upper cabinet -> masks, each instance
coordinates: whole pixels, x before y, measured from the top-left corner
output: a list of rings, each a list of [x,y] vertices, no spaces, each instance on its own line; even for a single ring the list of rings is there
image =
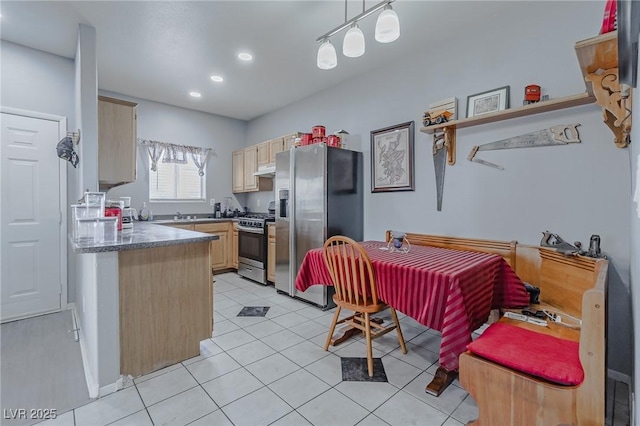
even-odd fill
[[[233,152],[232,157],[232,192],[236,193],[262,191],[269,191],[273,189],[273,180],[262,177],[255,176],[254,174],[258,168],[258,147],[255,145]]]
[[[276,158],[276,154],[283,151],[284,149],[284,138],[280,137],[272,140],[268,142],[269,144],[269,163],[275,165]]]
[[[232,190],[235,194],[235,192],[244,192],[244,150],[233,151],[232,158]]]
[[[98,174],[100,188],[108,188],[136,181],[136,148],[137,128],[136,103],[107,97],[98,96]]]
[[[257,145],[257,165],[258,167],[269,164],[270,160],[270,142],[266,141]]]
[[[233,193],[260,191],[269,191],[273,190],[273,180],[277,153],[288,150],[294,146],[294,141],[300,134],[298,131],[290,134],[247,147],[241,150],[233,152],[232,165],[232,189]]]

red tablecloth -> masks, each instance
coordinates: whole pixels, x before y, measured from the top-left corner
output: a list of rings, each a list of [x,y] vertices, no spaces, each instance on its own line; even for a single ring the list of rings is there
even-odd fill
[[[472,340],[471,332],[485,323],[492,308],[528,306],[529,297],[522,282],[500,255],[413,245],[409,253],[390,253],[379,248],[388,246],[383,242],[369,241],[361,243],[371,258],[377,280],[378,295],[384,302],[426,326],[441,331],[442,337],[439,358],[440,365],[449,371],[458,370],[458,357]],[[302,292],[314,284],[333,285],[322,255],[322,249],[309,250],[303,261],[296,279],[296,288]]]

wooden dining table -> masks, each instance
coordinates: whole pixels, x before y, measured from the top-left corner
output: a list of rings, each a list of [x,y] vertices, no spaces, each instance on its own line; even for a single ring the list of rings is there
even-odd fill
[[[439,357],[439,367],[432,382],[427,386],[426,391],[437,396],[457,377],[458,359],[472,340],[471,333],[486,322],[492,308],[514,308],[528,306],[529,298],[523,283],[501,255],[424,246],[412,246],[408,252],[391,250],[386,242],[366,241],[360,243],[369,255],[375,272],[378,297],[392,307],[428,327],[441,332],[441,341]],[[313,285],[334,285],[324,261],[322,247],[307,252],[296,278],[296,288],[302,292]]]

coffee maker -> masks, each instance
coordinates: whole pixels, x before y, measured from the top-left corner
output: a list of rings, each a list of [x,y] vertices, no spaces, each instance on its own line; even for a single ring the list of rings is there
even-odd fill
[[[137,217],[137,213],[136,209],[130,206],[131,202],[131,197],[119,197],[123,205],[122,214],[122,231],[129,231],[133,230],[133,222]]]
[[[216,202],[215,204],[214,202],[214,218],[220,218],[221,216],[221,204],[220,202]]]

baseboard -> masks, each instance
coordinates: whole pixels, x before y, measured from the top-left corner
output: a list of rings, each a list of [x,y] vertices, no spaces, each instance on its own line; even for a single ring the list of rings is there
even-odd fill
[[[607,369],[607,377],[612,379],[616,381],[624,383],[628,385],[631,393],[631,386],[632,382],[631,380],[631,376],[611,369]]]
[[[99,385],[96,379],[92,376],[88,360],[87,355],[86,345],[82,330],[80,329],[78,325],[80,322],[78,319],[77,307],[75,303],[69,303],[67,305],[72,312],[74,323],[78,329],[79,340],[84,371],[85,373],[85,378],[87,385],[88,392],[91,399],[95,399],[99,397]]]
[[[124,380],[121,376],[116,382],[102,387],[99,390],[99,397],[102,397],[115,392],[123,388],[124,384]]]

